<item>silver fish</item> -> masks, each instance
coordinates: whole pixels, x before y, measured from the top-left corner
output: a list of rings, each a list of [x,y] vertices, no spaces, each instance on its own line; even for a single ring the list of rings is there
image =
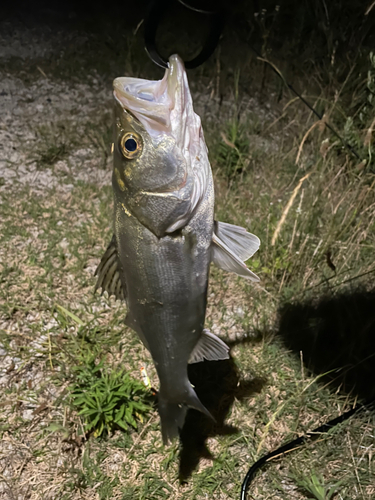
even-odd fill
[[[187,408],[194,408],[211,417],[210,413],[202,404],[189,381],[187,370],[188,364],[202,361],[227,359],[229,349],[223,341],[204,328],[210,261],[222,268],[254,281],[260,280],[243,263],[259,249],[260,240],[241,227],[214,221],[214,185],[200,119],[195,113],[183,61],[175,54],[169,60],[169,66],[162,81],[152,81],[125,77],[114,79],[115,119],[113,186],[114,198],[114,236],[97,269],[98,280],[96,287],[126,301],[128,312],[125,322],[135,331],[151,354],[160,382],[158,408],[161,419],[163,442],[167,443],[177,437],[183,425]]]

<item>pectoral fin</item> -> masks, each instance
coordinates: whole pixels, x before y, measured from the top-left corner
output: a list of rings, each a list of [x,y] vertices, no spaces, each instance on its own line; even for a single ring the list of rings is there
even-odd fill
[[[213,360],[223,360],[229,358],[229,347],[219,338],[208,330],[204,329],[201,336],[198,341],[194,349],[191,354],[188,362],[191,364],[203,361],[204,359],[212,361]]]
[[[101,287],[102,293],[107,290],[109,296],[114,295],[116,299],[125,300],[126,289],[121,282],[115,237],[113,236],[111,241],[98,266],[95,272],[95,276],[98,276],[97,282],[95,288],[95,292]]]
[[[259,277],[247,268],[247,267],[237,254],[235,254],[231,248],[229,248],[214,232],[212,240],[212,262],[220,268],[226,271],[233,272],[237,274],[242,277],[249,279],[255,282],[259,282]]]
[[[218,221],[215,221],[214,231],[216,235],[241,261],[246,261],[259,249],[260,241],[258,237],[246,231],[246,229],[242,227]]]

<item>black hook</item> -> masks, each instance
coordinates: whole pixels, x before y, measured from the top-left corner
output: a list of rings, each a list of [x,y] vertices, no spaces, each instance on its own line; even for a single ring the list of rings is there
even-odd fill
[[[203,14],[207,16],[210,23],[210,33],[201,51],[196,57],[189,61],[184,61],[186,69],[192,69],[197,67],[207,60],[214,51],[217,46],[224,24],[224,18],[221,10],[214,7],[214,2],[204,2],[197,0],[177,0],[187,8]],[[151,60],[156,64],[164,68],[168,68],[168,61],[162,57],[158,51],[155,40],[158,26],[166,8],[170,5],[173,0],[154,0],[151,4],[145,19],[144,31],[145,35],[145,48]]]

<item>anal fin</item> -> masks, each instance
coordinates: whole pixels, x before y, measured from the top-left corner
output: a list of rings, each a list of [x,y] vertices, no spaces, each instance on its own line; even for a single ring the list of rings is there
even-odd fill
[[[126,294],[126,288],[121,281],[120,274],[120,267],[117,252],[115,236],[113,236],[111,241],[98,266],[95,272],[95,276],[98,276],[97,282],[95,287],[95,291],[101,288],[102,292],[107,291],[109,296],[114,295],[118,299],[124,301]]]
[[[191,364],[203,361],[204,359],[212,361],[213,360],[223,360],[229,358],[229,348],[220,338],[213,334],[208,330],[204,329],[201,336],[198,341],[194,349],[191,354],[188,362]]]

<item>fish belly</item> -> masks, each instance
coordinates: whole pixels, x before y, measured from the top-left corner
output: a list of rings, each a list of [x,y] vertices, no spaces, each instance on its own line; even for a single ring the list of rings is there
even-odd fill
[[[208,273],[210,258],[209,248],[205,252],[197,250],[197,244],[193,233],[168,236],[158,238],[134,218],[124,215],[128,218],[118,231],[117,246],[127,290],[127,301],[130,324],[145,340],[154,360],[160,378],[163,379],[163,372],[167,371],[169,375],[174,365],[187,364],[188,359],[202,332],[205,316]]]
[[[187,405],[210,415],[200,402],[188,380],[187,369],[189,357],[202,333],[205,317],[209,267],[211,256],[210,248],[213,230],[213,200],[204,201],[190,221],[181,231],[159,238],[143,225],[120,203],[115,203],[115,235],[123,275],[121,279],[125,281],[127,290],[128,322],[144,342],[151,354],[160,380],[159,408],[162,424],[163,440],[167,442],[177,436],[184,420]]]

